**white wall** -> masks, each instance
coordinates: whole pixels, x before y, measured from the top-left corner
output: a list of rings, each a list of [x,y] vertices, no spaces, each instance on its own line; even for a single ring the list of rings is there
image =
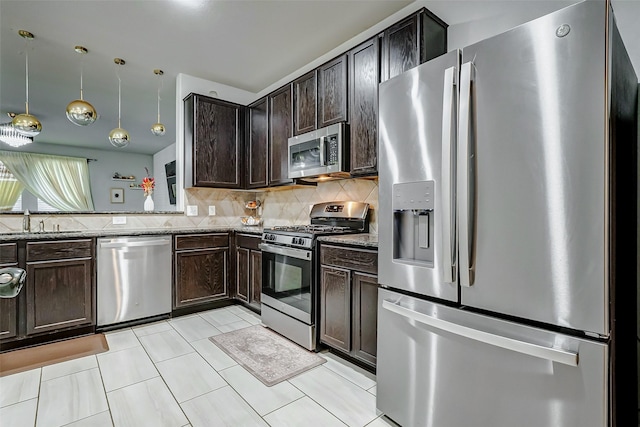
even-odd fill
[[[159,211],[171,211],[176,210],[176,205],[170,203],[165,166],[166,163],[176,160],[176,144],[174,143],[153,155],[153,165],[155,181],[155,189],[153,194],[154,206],[154,210]]]

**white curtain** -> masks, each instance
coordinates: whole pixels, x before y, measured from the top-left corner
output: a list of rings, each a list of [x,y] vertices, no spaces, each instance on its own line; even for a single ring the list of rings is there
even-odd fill
[[[9,151],[0,151],[0,160],[15,177],[30,192],[50,205],[62,211],[92,211],[94,208],[91,194],[87,158],[80,158]]]
[[[0,211],[11,211],[21,194],[24,188],[24,185],[18,181],[0,161]]]

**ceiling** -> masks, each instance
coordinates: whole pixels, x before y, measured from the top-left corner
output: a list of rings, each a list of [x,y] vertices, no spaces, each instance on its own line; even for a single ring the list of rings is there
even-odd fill
[[[131,135],[131,145],[119,151],[153,154],[175,141],[175,96],[176,76],[181,73],[220,83],[257,94],[410,4],[415,0],[188,0],[122,1],[104,0],[46,1],[0,0],[0,115],[0,123],[10,120],[5,113],[24,111],[25,87],[25,42],[16,32],[21,29],[31,31],[36,37],[29,45],[29,110],[43,123],[43,132],[35,138],[37,142],[116,150],[108,143],[108,135],[118,122],[118,79],[113,58],[123,58],[127,64],[116,69],[122,81],[122,125]],[[419,2],[452,26],[489,18],[500,14],[526,11],[525,16],[534,18],[575,1],[424,1]],[[614,4],[620,29],[636,68],[640,72],[640,0],[616,0]],[[64,111],[70,101],[79,98],[81,64],[84,70],[84,99],[92,103],[99,113],[99,121],[87,127],[77,127],[66,119]],[[166,136],[154,137],[149,130],[157,117],[157,91],[161,83],[161,120],[167,127]],[[88,54],[83,56],[73,51],[76,44],[88,48]],[[153,73],[153,69],[162,69],[165,75],[159,80]]]

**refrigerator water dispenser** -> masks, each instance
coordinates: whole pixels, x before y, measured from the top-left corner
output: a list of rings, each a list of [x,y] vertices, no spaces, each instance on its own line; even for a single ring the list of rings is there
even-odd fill
[[[434,181],[418,181],[420,182],[398,183],[393,185],[392,203],[393,213],[393,230],[394,240],[393,257],[395,262],[399,262],[427,267],[433,267],[434,259],[434,249],[433,245],[434,231],[434,217],[433,213],[434,203],[433,199],[434,193]]]

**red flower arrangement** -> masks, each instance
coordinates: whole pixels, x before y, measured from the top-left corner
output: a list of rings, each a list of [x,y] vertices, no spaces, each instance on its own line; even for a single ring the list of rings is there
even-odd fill
[[[153,192],[154,187],[155,189],[155,179],[152,177],[148,176],[149,172],[147,168],[145,166],[145,171],[147,172],[147,176],[143,178],[141,186],[144,191],[144,196],[150,196]]]

